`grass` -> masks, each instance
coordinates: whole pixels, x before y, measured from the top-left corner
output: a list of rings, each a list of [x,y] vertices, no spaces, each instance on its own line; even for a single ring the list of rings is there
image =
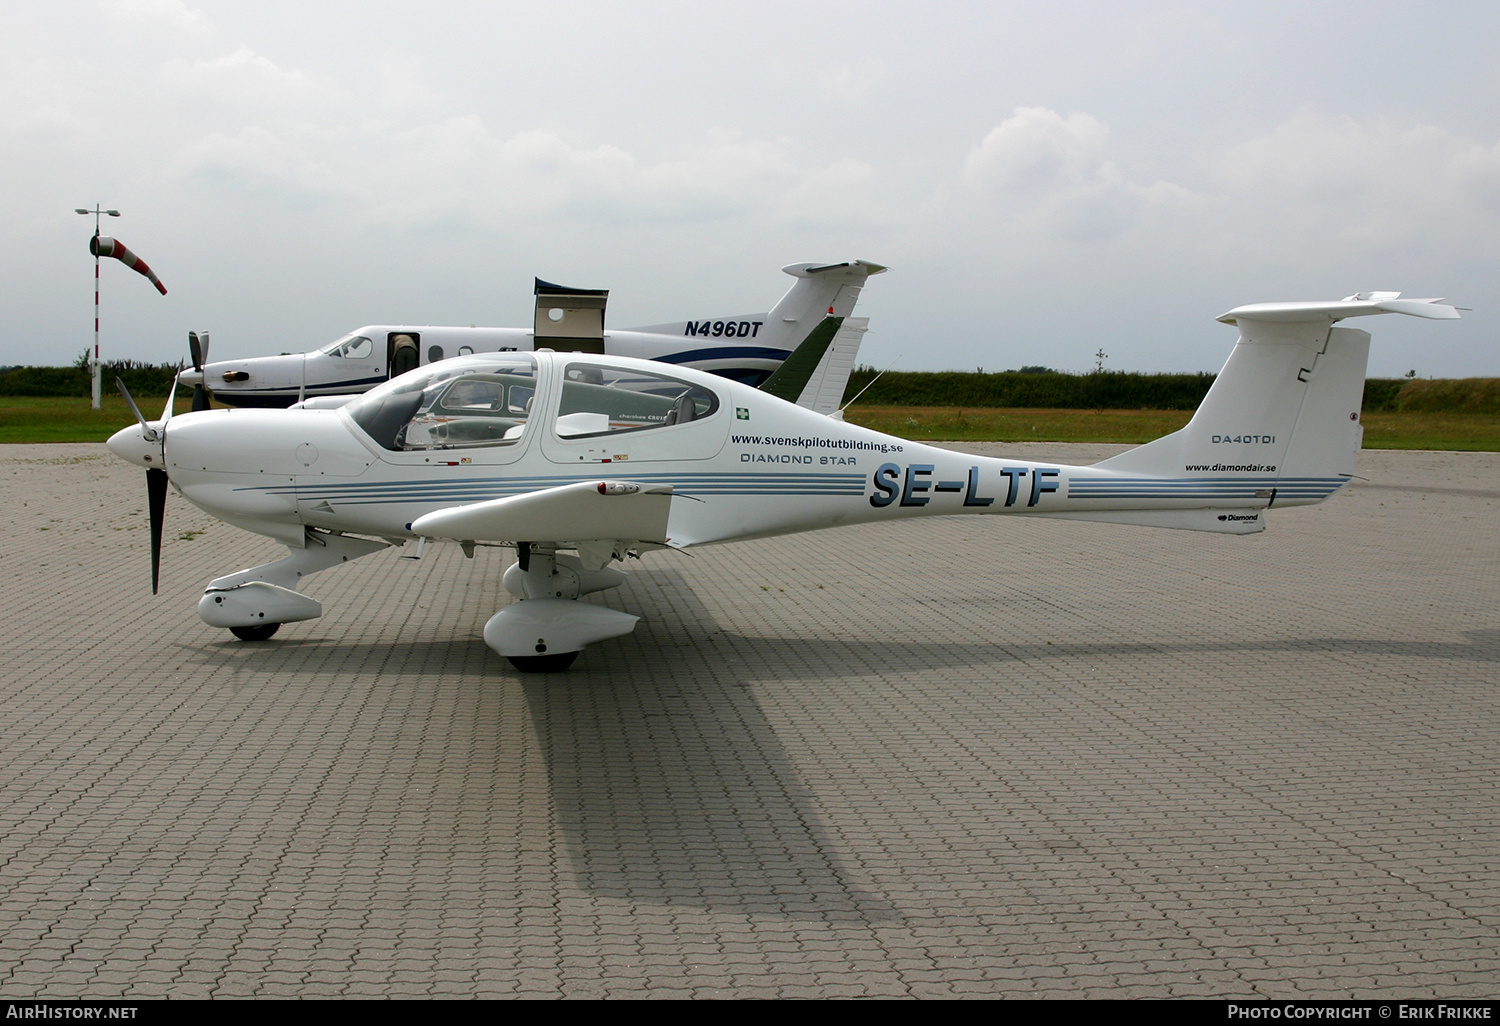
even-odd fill
[[[1192,415],[1187,411],[1157,410],[988,409],[854,406],[846,414],[848,421],[905,438],[939,440],[1111,442],[1142,443],[1182,427]],[[0,443],[99,442],[135,420],[119,395],[105,394],[101,411],[92,411],[88,399],[60,398],[0,397]],[[1365,448],[1500,451],[1500,413],[1408,412],[1364,413]],[[149,419],[161,415],[162,397],[141,399],[142,411]],[[187,412],[191,399],[182,395],[175,404],[176,413]]]
[[[1407,449],[1473,451],[1500,451],[1500,414],[1489,413],[1433,412],[1367,412],[1362,418],[1365,430],[1363,447],[1367,449]]]
[[[28,397],[0,396],[0,443],[89,442],[103,442],[119,429],[135,422],[134,416],[118,393],[108,392],[102,398],[102,409],[94,411],[87,398]],[[137,400],[143,414],[150,420],[162,415],[165,397],[144,397]],[[177,397],[173,413],[185,413],[190,408],[191,395]]]
[[[1183,427],[1191,417],[1191,411],[1145,410],[1010,409],[972,409],[933,407],[852,406],[845,415],[847,421],[904,438],[955,441],[1047,441],[1141,443]]]
[[[951,441],[1044,441],[1142,443],[1183,427],[1191,418],[1191,411],[1153,410],[967,409],[932,407],[905,407],[853,406],[846,413],[847,421],[906,438]],[[1365,448],[1476,451],[1500,451],[1500,413],[1406,412],[1372,412],[1363,414]]]

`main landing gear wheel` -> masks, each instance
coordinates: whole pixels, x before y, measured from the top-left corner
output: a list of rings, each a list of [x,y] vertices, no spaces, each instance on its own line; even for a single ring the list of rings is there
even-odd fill
[[[250,626],[235,626],[229,628],[234,636],[245,641],[262,641],[267,640],[277,633],[281,625],[280,622]]]
[[[524,673],[539,673],[560,672],[569,668],[580,653],[576,651],[566,653],[532,656],[513,656],[507,657],[515,668]]]

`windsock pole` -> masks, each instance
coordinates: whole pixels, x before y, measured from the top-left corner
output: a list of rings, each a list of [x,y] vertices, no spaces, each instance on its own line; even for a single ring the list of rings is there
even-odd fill
[[[90,249],[95,258],[95,308],[94,345],[91,363],[91,385],[92,409],[101,409],[102,393],[101,379],[99,298],[100,282],[98,243],[91,243]],[[101,215],[120,217],[119,211],[114,209],[106,209],[97,203],[92,210],[81,208],[74,209],[76,214],[83,215],[94,214],[96,222],[95,239],[100,236],[100,223]]]
[[[100,214],[118,217],[120,212],[112,209],[104,210],[97,204],[93,210],[78,208],[75,212],[82,215],[94,214],[96,219],[96,231],[90,242],[90,250],[95,259],[95,341],[92,361],[92,407],[99,410],[102,400],[102,380],[99,339],[100,329],[99,304],[100,281],[99,260],[102,255],[116,259],[148,279],[163,296],[168,291],[147,264],[116,239],[100,236]]]
[[[98,410],[102,404],[102,390],[99,335],[100,337],[100,260],[95,247],[95,291],[94,346],[91,367],[91,404],[93,409]],[[96,225],[96,238],[99,231]]]

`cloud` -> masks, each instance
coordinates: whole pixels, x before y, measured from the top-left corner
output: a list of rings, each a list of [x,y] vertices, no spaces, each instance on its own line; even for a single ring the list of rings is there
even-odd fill
[[[284,69],[271,60],[243,45],[230,53],[214,58],[189,60],[181,58],[170,60],[163,67],[159,77],[163,85],[183,93],[207,94],[208,99],[252,102],[259,106],[274,109],[315,90],[325,94],[333,84],[327,81],[315,83],[307,73]]]
[[[792,139],[748,137],[714,128],[664,154],[646,154],[609,140],[572,138],[547,127],[500,133],[475,114],[436,117],[426,108],[393,109],[376,105],[312,74],[285,70],[244,47],[218,58],[173,62],[162,71],[162,80],[218,118],[245,122],[234,130],[217,129],[180,144],[170,164],[180,179],[208,181],[215,189],[234,184],[298,207],[340,198],[365,220],[416,226],[460,219],[501,227],[520,219],[570,218],[616,223],[715,221],[754,216],[807,224],[866,222],[877,172],[867,163],[845,159],[820,164],[799,160]]]
[[[1011,117],[992,130],[966,157],[960,174],[966,183],[983,190],[1033,192],[1083,184],[1100,173],[1104,164],[1102,157],[1109,130],[1087,113],[1074,113],[1065,118],[1045,107],[1017,108]]]
[[[773,268],[790,260],[864,256],[894,266],[867,295],[885,336],[929,340],[939,320],[945,335],[922,350],[937,365],[966,363],[959,339],[988,351],[999,331],[1044,347],[1083,335],[1077,366],[1104,329],[1125,362],[1121,308],[1178,309],[1193,296],[1214,308],[1183,313],[1193,324],[1240,301],[1345,294],[1360,287],[1453,289],[1468,305],[1487,306],[1500,237],[1500,141],[1444,109],[1409,117],[1413,104],[1322,112],[1277,104],[1339,102],[1336,95],[1235,87],[1246,103],[1226,115],[1219,94],[1181,96],[1170,112],[1154,107],[1128,67],[1160,64],[1175,5],[1123,40],[1131,59],[1078,79],[1076,32],[1054,53],[999,67],[994,53],[927,48],[913,21],[907,51],[855,34],[807,53],[779,45],[705,61],[723,26],[708,18],[644,72],[635,49],[601,31],[593,50],[493,55],[483,37],[525,28],[506,14],[466,30],[462,48],[436,15],[347,17],[347,11],[243,18],[212,6],[210,18],[175,0],[89,0],[57,12],[19,8],[19,57],[0,71],[0,140],[12,179],[0,228],[16,282],[5,312],[25,338],[54,337],[80,301],[75,206],[98,200],[127,210],[130,240],[175,281],[171,298],[141,309],[141,338],[156,338],[161,311],[199,302],[205,319],[329,333],[372,315],[484,321],[532,270],[612,285],[655,321],[675,311],[671,290],[716,307],[740,306],[746,281],[782,285]],[[1082,97],[1075,107],[1008,101],[1013,95]],[[1199,366],[1192,360],[1140,356],[1136,366]],[[1198,50],[1172,74],[1201,74]],[[1150,341],[1192,335],[1153,324]],[[269,291],[285,297],[281,306],[244,301]],[[1045,311],[1022,327],[1017,310]]]
[[[1108,157],[1109,129],[1095,117],[1079,111],[1065,116],[1045,107],[1020,107],[969,151],[952,183],[940,190],[935,206],[940,220],[961,231],[986,233],[1030,253],[1057,253],[1062,249],[1099,244],[1197,208],[1202,200],[1189,189],[1167,181],[1131,177]]]
[[[1361,121],[1352,117],[1329,117],[1304,109],[1270,132],[1232,147],[1220,159],[1217,180],[1224,216],[1238,224],[1241,237],[1265,248],[1317,243],[1321,248],[1390,250],[1415,245],[1478,246],[1491,255],[1496,254],[1500,215],[1500,142],[1480,142],[1431,125],[1401,125],[1382,120]]]
[[[981,233],[1042,259],[1128,241],[1135,251],[1202,258],[1324,262],[1358,253],[1457,249],[1494,256],[1500,250],[1500,142],[1469,139],[1438,127],[1297,112],[1270,131],[1202,156],[1202,171],[1191,186],[1151,175],[1149,168],[1128,171],[1113,159],[1109,127],[1085,112],[1064,115],[1045,107],[1021,107],[973,146],[950,180],[938,187],[929,229],[934,232]]]
[[[117,24],[141,27],[154,32],[168,30],[194,37],[206,36],[211,30],[209,20],[199,11],[190,8],[180,0],[106,0],[99,6],[104,14]]]
[[[776,89],[795,92],[799,98],[810,95],[825,103],[847,103],[866,99],[888,74],[888,67],[882,60],[866,55],[821,67],[828,54],[821,55],[817,67],[823,68],[814,75],[805,61],[792,60],[778,52],[768,56],[766,67],[766,81]]]
[[[821,99],[832,101],[851,101],[864,99],[886,74],[886,67],[883,62],[872,58],[866,58],[855,63],[839,65],[820,74],[818,78],[818,88]]]

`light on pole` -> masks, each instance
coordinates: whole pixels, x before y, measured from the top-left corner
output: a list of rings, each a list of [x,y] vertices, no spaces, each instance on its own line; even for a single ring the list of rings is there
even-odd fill
[[[101,409],[102,393],[99,336],[100,331],[99,310],[99,255],[95,252],[95,281],[94,304],[95,308],[94,329],[94,344],[91,365],[91,385],[92,409]],[[101,208],[96,202],[96,207],[92,210],[76,207],[75,212],[81,215],[93,214],[96,219],[96,238],[100,235],[100,215],[115,217],[121,216],[118,210]]]

